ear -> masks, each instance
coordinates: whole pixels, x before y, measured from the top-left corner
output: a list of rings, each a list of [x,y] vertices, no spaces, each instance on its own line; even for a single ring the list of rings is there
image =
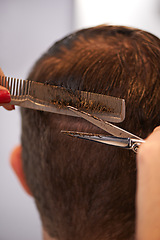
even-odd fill
[[[11,155],[10,162],[11,165],[20,182],[24,189],[28,194],[32,196],[32,194],[27,184],[23,170],[22,164],[22,160],[21,156],[22,148],[21,146],[17,146],[13,151]]]

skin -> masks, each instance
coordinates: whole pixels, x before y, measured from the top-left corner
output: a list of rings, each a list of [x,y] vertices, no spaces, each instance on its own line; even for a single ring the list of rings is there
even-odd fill
[[[160,127],[157,127],[153,132],[146,140],[146,142],[141,145],[137,154],[137,167],[138,171],[137,180],[137,190],[136,201],[137,207],[136,236],[137,240],[160,240],[160,227],[159,229],[160,221],[160,207],[156,207],[160,205]],[[12,152],[10,162],[13,169],[26,193],[32,196],[32,194],[26,182],[25,177],[23,170],[22,164],[21,151],[22,150],[21,146],[17,146]],[[50,238],[46,231],[42,227],[43,235],[43,240],[56,240],[55,238]],[[14,109],[13,105],[0,103],[0,105],[4,107],[5,109],[10,110]],[[3,72],[0,68],[0,76],[4,76]],[[6,90],[4,87],[0,86],[0,90]]]
[[[21,185],[27,194],[31,196],[32,198],[32,194],[26,182],[25,176],[23,170],[22,164],[22,160],[21,155],[22,149],[21,145],[20,145],[15,148],[14,149],[11,155],[10,162],[11,165],[13,170],[18,178],[20,183],[21,183]],[[46,240],[56,240],[58,239],[52,238],[50,237],[43,227],[42,228],[43,239]]]
[[[147,138],[145,143],[141,146],[137,155],[137,166],[138,170],[137,183],[138,181],[137,188],[137,195],[136,199],[137,203],[137,240],[159,240],[160,238],[160,180],[160,127],[157,127],[149,137]]]

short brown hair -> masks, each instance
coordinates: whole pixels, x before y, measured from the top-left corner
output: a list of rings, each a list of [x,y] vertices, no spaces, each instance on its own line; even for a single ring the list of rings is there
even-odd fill
[[[34,196],[44,227],[50,236],[65,240],[94,239],[118,239],[129,240],[134,239],[135,223],[136,160],[136,155],[131,151],[92,142],[67,137],[61,134],[60,129],[97,132],[103,132],[82,119],[26,109],[22,109],[22,131],[23,165],[28,184]],[[160,122],[160,39],[149,33],[141,30],[119,26],[103,26],[85,29],[72,34],[53,45],[36,63],[28,77],[31,80],[61,86],[68,88],[89,91],[124,98],[126,102],[126,117],[124,122],[117,125],[143,138],[147,137]]]

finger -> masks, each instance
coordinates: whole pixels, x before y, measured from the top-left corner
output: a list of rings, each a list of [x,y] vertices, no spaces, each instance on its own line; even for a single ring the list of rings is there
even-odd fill
[[[11,110],[15,110],[15,106],[10,104],[4,104],[2,105],[5,109],[10,111]]]
[[[147,139],[148,140],[153,140],[151,141],[155,140],[159,140],[160,142],[160,126],[159,126],[155,128],[152,133],[151,133]]]
[[[0,69],[0,76],[4,76],[4,74],[1,68]]]
[[[156,127],[153,131],[153,132],[157,132],[160,131],[160,126]]]

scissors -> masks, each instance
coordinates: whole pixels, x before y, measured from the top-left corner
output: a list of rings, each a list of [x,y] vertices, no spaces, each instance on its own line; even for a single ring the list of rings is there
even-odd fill
[[[68,105],[69,110],[73,112],[78,115],[82,118],[84,119],[114,136],[107,136],[99,134],[81,132],[71,131],[66,131],[62,130],[61,132],[70,136],[88,140],[98,142],[96,143],[101,143],[113,146],[115,146],[127,149],[132,150],[136,153],[137,153],[139,147],[145,140],[129,132],[106,121],[83,111],[81,111],[76,108],[69,106]]]

